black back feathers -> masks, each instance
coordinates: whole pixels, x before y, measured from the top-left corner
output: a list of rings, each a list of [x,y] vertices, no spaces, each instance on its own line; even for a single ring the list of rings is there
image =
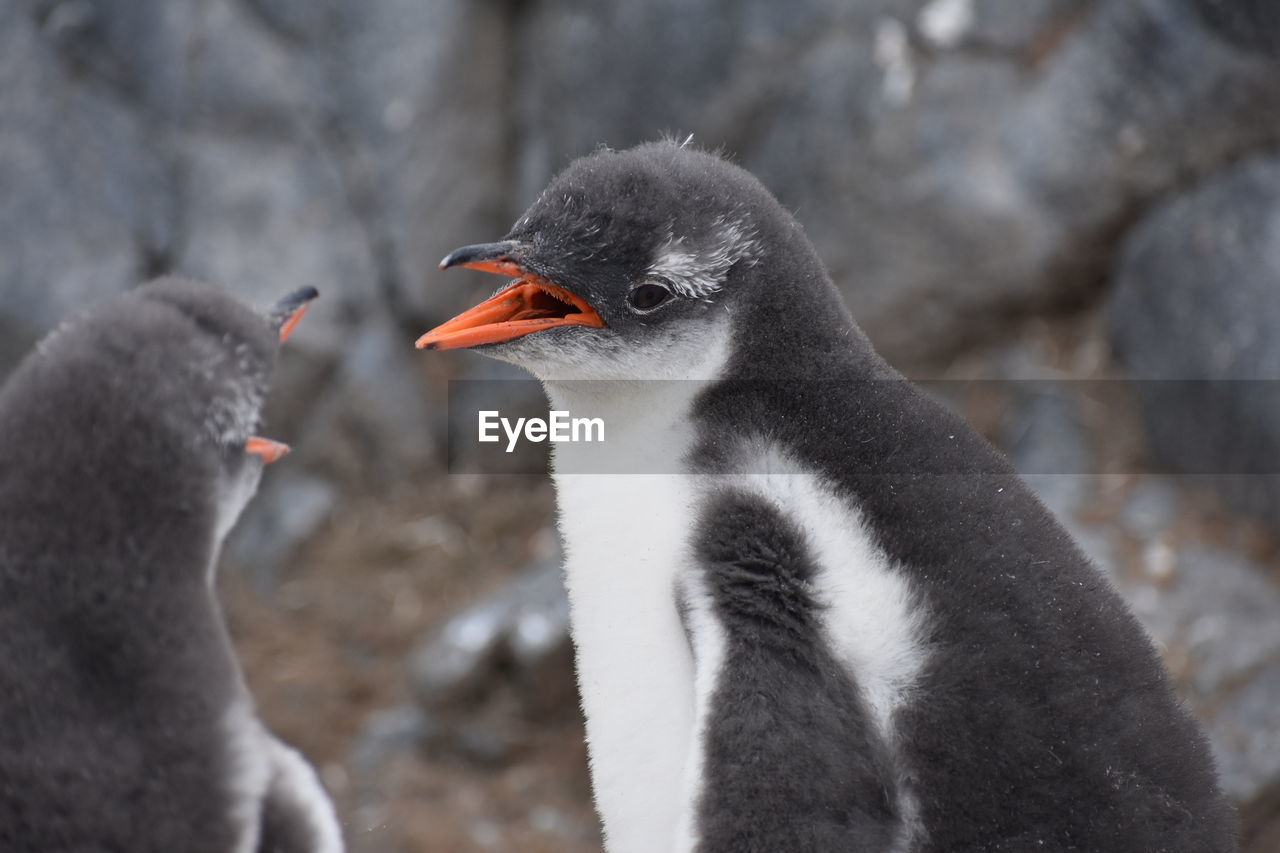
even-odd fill
[[[257,485],[263,461],[244,449],[257,423],[279,342],[279,319],[249,310],[216,287],[165,278],[106,301],[47,336],[0,390],[0,828],[0,849],[14,853],[97,851],[224,853],[253,848],[272,776],[270,736],[256,720],[209,581],[219,541]]]

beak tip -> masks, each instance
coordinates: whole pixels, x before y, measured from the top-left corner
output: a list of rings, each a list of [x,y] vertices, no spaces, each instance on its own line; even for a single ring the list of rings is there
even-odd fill
[[[276,327],[279,342],[283,343],[291,334],[303,315],[318,296],[318,290],[312,286],[306,286],[292,292],[276,302],[267,312],[267,318]]]
[[[521,264],[512,257],[513,253],[518,252],[525,245],[514,240],[502,242],[471,245],[452,250],[439,262],[439,269],[444,270],[461,266],[512,276],[518,276],[524,272]]]

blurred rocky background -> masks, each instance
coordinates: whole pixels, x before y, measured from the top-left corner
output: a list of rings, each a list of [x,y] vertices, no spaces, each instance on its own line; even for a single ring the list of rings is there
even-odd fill
[[[413,338],[493,285],[434,265],[451,247],[498,237],[558,167],[601,144],[622,147],[669,132],[727,152],[757,174],[803,222],[864,327],[895,365],[932,385],[1005,449],[1118,584],[1160,644],[1186,698],[1207,723],[1251,852],[1280,850],[1280,264],[1280,5],[1265,0],[662,0],[614,5],[565,0],[0,0],[0,374],[69,311],[165,271],[219,281],[256,304],[304,284],[323,293],[282,358],[269,420],[297,452],[271,474],[228,549],[224,594],[264,715],[316,760],[341,804],[354,851],[597,850],[557,569],[551,491],[544,478],[467,475],[446,471],[447,379],[510,376],[473,354],[418,355]]]

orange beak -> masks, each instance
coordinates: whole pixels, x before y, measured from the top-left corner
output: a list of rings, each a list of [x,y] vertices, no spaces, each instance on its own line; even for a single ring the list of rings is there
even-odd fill
[[[280,300],[267,311],[268,320],[278,326],[279,343],[284,343],[292,333],[312,301],[319,295],[314,287],[306,287],[289,294]],[[264,464],[270,464],[284,457],[291,449],[287,444],[260,436],[251,436],[246,443],[244,452],[262,457]]]
[[[245,445],[245,452],[262,457],[265,464],[270,464],[284,457],[291,449],[287,444],[258,436],[252,436]]]
[[[309,307],[310,303],[308,302],[295,309],[284,321],[279,330],[279,342],[284,343],[292,333],[298,323]]]
[[[319,295],[314,287],[304,287],[287,295],[269,308],[267,312],[269,321],[277,326],[280,344],[285,342],[292,333],[312,301]]]
[[[581,297],[526,269],[508,254],[518,244],[496,243],[465,247],[450,254],[441,263],[441,269],[459,266],[515,277],[515,281],[492,297],[426,333],[415,344],[420,349],[454,349],[507,341],[549,328],[572,326],[603,328],[607,325],[597,312]]]

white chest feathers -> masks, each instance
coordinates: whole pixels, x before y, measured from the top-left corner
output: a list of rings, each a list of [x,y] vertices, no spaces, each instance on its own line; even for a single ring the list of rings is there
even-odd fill
[[[230,817],[238,828],[239,837],[234,849],[235,853],[254,853],[259,850],[264,819],[264,809],[278,809],[288,813],[289,820],[309,837],[312,853],[343,853],[344,847],[339,824],[331,801],[312,768],[298,752],[280,741],[266,729],[254,713],[251,701],[246,695],[238,698],[228,707],[223,723],[226,738],[229,774],[224,783],[232,805]]]
[[[815,565],[813,598],[822,605],[823,640],[856,680],[873,724],[892,748],[894,711],[902,705],[925,663],[921,610],[905,580],[875,544],[858,511],[812,472],[800,469],[775,450],[744,457],[743,473],[733,475],[558,473],[556,479],[581,695],[586,720],[594,791],[611,853],[693,850],[698,836],[696,806],[702,786],[702,740],[707,726],[715,723],[709,711],[726,648],[708,592],[697,583],[698,567],[692,558],[695,529],[710,492],[728,487],[764,499],[803,534],[808,554]],[[677,607],[676,585],[682,577],[688,599],[687,630]],[[900,804],[909,820],[912,809],[909,801]]]

